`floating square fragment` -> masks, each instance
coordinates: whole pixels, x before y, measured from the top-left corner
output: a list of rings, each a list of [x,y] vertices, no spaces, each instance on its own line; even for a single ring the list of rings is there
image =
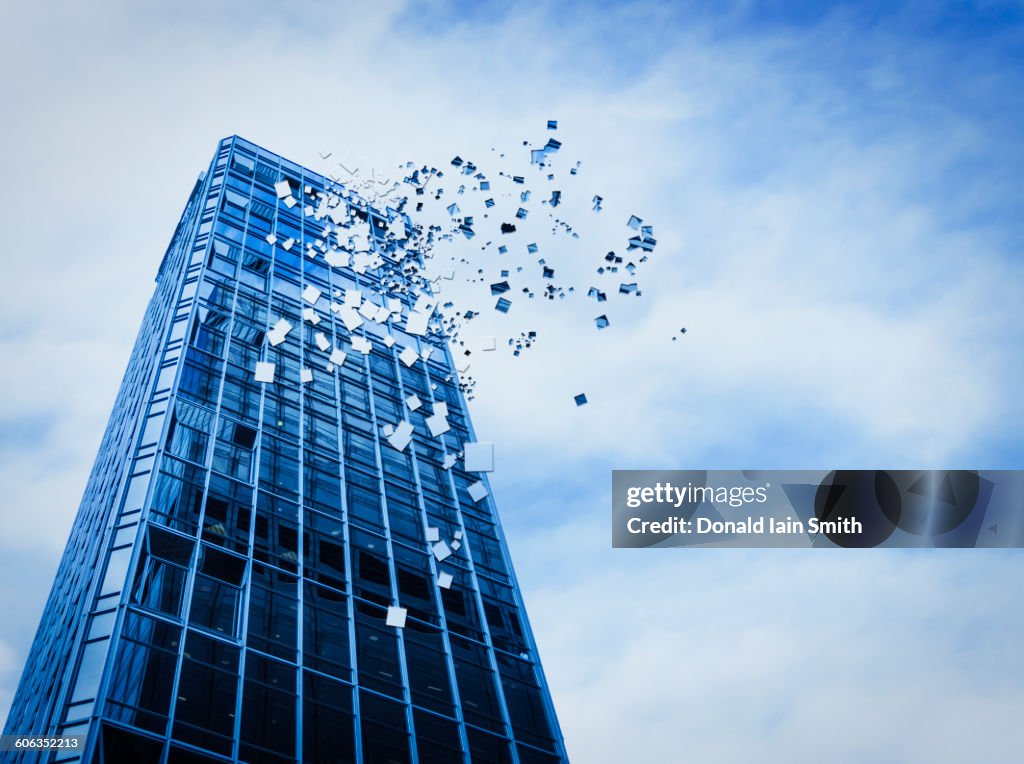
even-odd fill
[[[479,502],[488,495],[488,490],[482,481],[478,481],[468,486],[467,491],[471,499],[475,502]]]
[[[323,332],[316,332],[314,339],[316,345],[321,351],[326,352],[332,345]]]
[[[313,376],[311,368],[301,368],[300,371],[300,381],[303,385],[309,383],[313,381]]]
[[[429,314],[417,312],[413,312],[407,317],[405,331],[412,335],[421,336],[425,334],[428,328]]]
[[[267,337],[271,346],[276,346],[282,343],[292,328],[292,324],[283,318],[280,318],[271,330],[267,331]]]
[[[588,403],[587,396],[584,394],[579,394],[574,397],[574,401],[577,407],[583,406]]]
[[[426,530],[426,541],[430,543],[436,542],[440,540],[440,533],[438,527],[428,527]]]
[[[406,623],[407,611],[405,608],[394,606],[388,607],[386,618],[386,625],[391,627],[404,628]]]
[[[443,589],[450,589],[453,582],[453,574],[446,572],[439,572],[437,582],[439,587]]]
[[[438,562],[441,562],[451,556],[451,550],[445,541],[441,540],[431,546],[431,550]]]
[[[255,381],[263,383],[273,383],[276,369],[276,364],[271,362],[257,362],[254,374]]]
[[[417,395],[412,394],[405,398],[405,403],[411,412],[418,410],[422,405],[422,403]]]
[[[368,355],[372,350],[372,344],[369,339],[360,336],[352,337],[351,344],[353,351],[359,352]]]
[[[445,415],[435,413],[434,415],[426,418],[425,422],[431,435],[435,437],[442,435],[450,430],[450,426]]]
[[[305,287],[302,293],[302,299],[314,306],[320,298],[322,294],[321,290],[311,284]]]
[[[413,434],[413,427],[411,423],[403,420],[396,427],[392,434],[388,437],[388,441],[397,451],[404,451],[411,439]]]
[[[406,347],[399,355],[399,359],[408,367],[412,367],[415,362],[419,359],[419,355],[412,347]]]
[[[348,305],[343,305],[337,312],[343,323],[348,331],[352,332],[359,328],[364,323],[363,319],[355,309]]]
[[[377,314],[378,306],[369,301],[364,301],[358,310],[359,314],[369,320],[374,320]]]
[[[464,469],[468,472],[492,472],[494,468],[494,447],[493,443],[485,442],[468,442],[464,444]]]
[[[347,353],[336,348],[330,352],[330,362],[338,366],[342,366],[347,357]]]

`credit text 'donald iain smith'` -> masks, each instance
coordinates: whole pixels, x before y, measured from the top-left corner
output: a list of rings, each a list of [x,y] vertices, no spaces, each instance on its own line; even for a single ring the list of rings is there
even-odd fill
[[[847,548],[880,547],[1000,547],[1024,545],[1024,519],[1020,510],[1024,493],[1024,475],[1016,471],[811,470],[787,471],[614,470],[612,484],[612,540],[615,547],[685,547],[689,546]]]

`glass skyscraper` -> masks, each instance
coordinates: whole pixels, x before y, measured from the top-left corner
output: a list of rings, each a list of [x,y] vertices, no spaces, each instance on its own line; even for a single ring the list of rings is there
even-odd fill
[[[475,439],[446,341],[425,328],[434,300],[402,287],[416,253],[396,253],[407,219],[399,210],[374,208],[334,182],[234,136],[221,142],[209,170],[196,183],[160,266],[151,299],[7,721],[5,734],[82,736],[77,747],[45,751],[23,748],[4,754],[9,761],[160,762],[516,762],[532,764],[566,761],[563,743],[484,473],[465,471],[487,448]],[[359,246],[346,235],[357,228],[368,232]]]

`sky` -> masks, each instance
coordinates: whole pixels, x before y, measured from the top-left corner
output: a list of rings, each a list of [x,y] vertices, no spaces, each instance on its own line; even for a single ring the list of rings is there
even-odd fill
[[[188,193],[221,138],[236,133],[296,161],[316,167],[319,151],[352,152],[368,167],[391,168],[410,159],[437,164],[540,138],[547,119],[558,119],[565,152],[583,161],[582,185],[605,198],[604,211],[587,222],[583,244],[620,236],[630,213],[654,224],[659,246],[643,278],[645,294],[599,334],[586,322],[588,306],[536,311],[538,345],[519,360],[501,354],[474,364],[478,395],[470,410],[478,437],[497,443],[492,485],[570,755],[576,761],[827,762],[1010,761],[1019,749],[1018,716],[1024,705],[1020,553],[991,551],[611,550],[608,519],[611,469],[1021,468],[1024,200],[1020,169],[1024,158],[1024,6],[1018,2],[788,3],[454,3],[161,3],[113,1],[94,7],[68,2],[6,4],[0,13],[0,78],[5,279],[0,280],[0,482],[0,719],[6,713],[164,251]],[[591,402],[578,410],[570,399],[581,391]]]

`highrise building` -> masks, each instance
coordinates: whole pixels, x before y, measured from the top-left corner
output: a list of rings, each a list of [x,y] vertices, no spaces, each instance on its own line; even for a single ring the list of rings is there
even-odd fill
[[[78,745],[54,749],[20,748],[4,755],[11,761],[185,762],[516,762],[532,764],[566,761],[562,739],[486,479],[492,451],[475,439],[447,343],[432,327],[433,297],[405,287],[417,253],[404,251],[408,220],[394,209],[376,209],[336,183],[237,137],[222,140],[210,167],[196,183],[160,267],[151,299],[7,721],[5,734],[74,737]]]

